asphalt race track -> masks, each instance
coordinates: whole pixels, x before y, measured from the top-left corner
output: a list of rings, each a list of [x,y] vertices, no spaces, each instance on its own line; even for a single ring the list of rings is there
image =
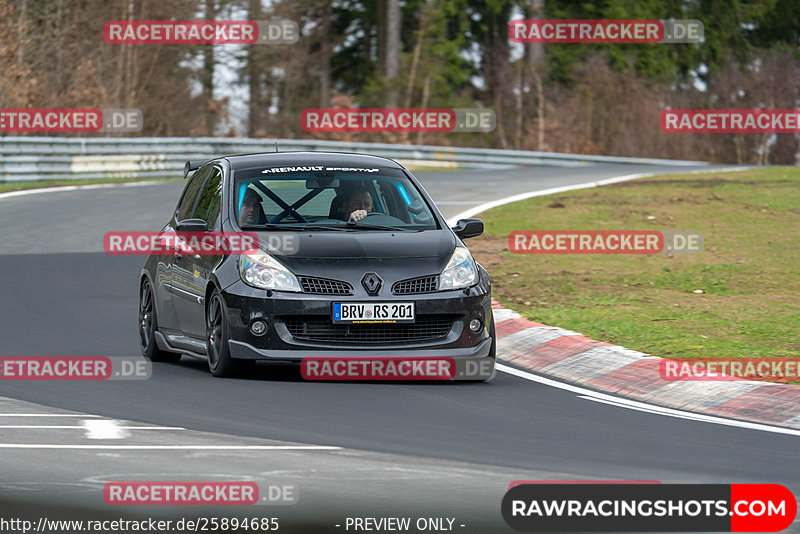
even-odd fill
[[[185,357],[178,364],[154,364],[152,378],[142,381],[0,381],[0,503],[32,517],[78,514],[86,518],[127,515],[209,515],[209,510],[115,507],[103,503],[102,483],[111,480],[257,480],[259,485],[290,484],[299,490],[297,504],[249,507],[248,515],[280,517],[282,531],[343,532],[346,516],[452,517],[455,532],[511,532],[500,515],[500,502],[511,480],[608,479],[695,483],[780,483],[800,496],[800,435],[773,433],[661,415],[600,403],[566,391],[500,372],[487,384],[404,384],[303,382],[293,366],[261,366],[252,379],[214,379],[203,362]],[[103,188],[0,198],[0,356],[138,356],[137,279],[144,257],[107,255],[102,252],[102,235],[109,230],[159,230],[174,208],[183,183],[172,182],[126,187]],[[638,172],[676,172],[690,168],[646,166],[601,165],[582,167],[416,173],[447,218],[482,203],[524,192],[589,182]],[[120,439],[88,439],[83,421],[93,419],[131,422]],[[243,514],[216,507],[212,515]],[[197,449],[169,448],[197,444]]]

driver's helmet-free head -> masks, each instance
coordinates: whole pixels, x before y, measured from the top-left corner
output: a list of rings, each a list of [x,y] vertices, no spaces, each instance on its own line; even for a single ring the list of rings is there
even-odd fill
[[[248,187],[245,191],[241,204],[239,214],[239,221],[241,226],[258,225],[262,225],[266,223],[266,217],[262,205],[262,200],[259,194],[252,188]]]
[[[368,189],[364,188],[365,189],[358,189],[350,190],[347,195],[343,197],[342,208],[342,218],[348,219],[351,213],[357,210],[364,210],[368,212],[372,212],[374,208],[372,194]]]

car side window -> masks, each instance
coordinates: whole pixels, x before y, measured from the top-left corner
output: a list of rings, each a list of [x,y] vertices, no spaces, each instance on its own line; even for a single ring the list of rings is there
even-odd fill
[[[217,224],[220,213],[222,185],[222,171],[218,168],[214,168],[206,181],[198,200],[196,208],[193,217],[205,220],[210,230],[217,230]]]
[[[211,168],[202,168],[195,172],[190,179],[184,191],[183,195],[176,211],[178,221],[184,220],[190,217],[203,184]]]

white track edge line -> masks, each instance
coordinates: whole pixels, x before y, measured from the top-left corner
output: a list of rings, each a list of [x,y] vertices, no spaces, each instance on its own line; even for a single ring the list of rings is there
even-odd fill
[[[77,429],[86,430],[86,426],[68,425],[0,425],[0,429]],[[185,430],[185,427],[168,427],[146,426],[117,426],[121,430]]]
[[[38,413],[34,414],[16,413],[0,413],[0,417],[64,417],[87,418],[97,418],[102,417],[98,415],[84,414],[54,414]]]
[[[496,370],[535,382],[565,390],[603,402],[617,406],[669,416],[695,420],[699,422],[704,422],[753,430],[757,430],[796,436],[800,436],[800,430],[798,430],[724,418],[698,413],[679,410],[614,396],[547,378],[525,371],[497,363]]]
[[[104,449],[115,450],[341,450],[341,447],[331,446],[318,446],[314,445],[302,446],[294,446],[290,445],[282,446],[265,446],[209,445],[92,445],[70,444],[36,444],[14,443],[0,443],[0,449],[74,449],[79,450],[83,449],[90,450]]]
[[[116,183],[105,183],[65,186],[25,189],[23,190],[0,193],[0,200],[5,198],[55,192],[63,192],[79,190],[86,190],[121,187],[132,187],[152,185],[162,183],[168,183],[168,181],[159,181],[150,180],[143,181]]]
[[[451,226],[455,225],[459,219],[472,217],[481,212],[510,203],[535,197],[582,189],[592,188],[641,178],[672,174],[696,174],[720,172],[736,172],[750,170],[753,166],[743,167],[726,167],[718,169],[707,169],[687,171],[641,173],[622,175],[595,181],[534,191],[518,194],[481,204],[450,217],[446,222]]]
[[[506,203],[533,197],[576,189],[595,187],[628,180],[662,174],[690,174],[716,172],[731,172],[749,170],[752,166],[716,169],[705,169],[679,172],[647,173],[635,174],[609,178],[603,180],[559,188],[553,188],[530,193],[525,193],[483,204],[459,214],[449,220],[448,224],[453,225],[458,218],[466,218],[480,212]],[[37,194],[56,192],[64,192],[78,190],[88,190],[105,188],[145,186],[169,182],[161,180],[146,180],[133,182],[88,184],[73,186],[63,186],[28,189],[4,193],[0,193],[0,199]]]

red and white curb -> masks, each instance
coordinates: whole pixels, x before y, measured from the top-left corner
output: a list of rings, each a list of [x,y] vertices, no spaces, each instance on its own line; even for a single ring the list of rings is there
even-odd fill
[[[662,378],[659,372],[659,362],[661,358],[592,339],[575,332],[531,321],[492,300],[497,337],[497,360],[512,367],[556,380],[650,404],[692,412],[796,429],[800,429],[800,386],[740,380],[732,381],[669,381]]]

